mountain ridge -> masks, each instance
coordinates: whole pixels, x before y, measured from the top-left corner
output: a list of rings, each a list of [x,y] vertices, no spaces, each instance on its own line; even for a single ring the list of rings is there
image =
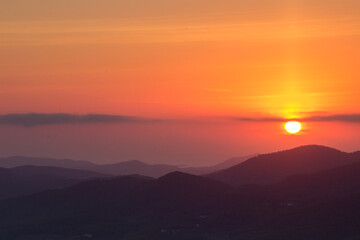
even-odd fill
[[[360,161],[350,164],[315,173],[291,176],[275,184],[263,186],[257,185],[245,185],[234,187],[200,176],[177,172],[170,173],[158,179],[145,179],[140,177],[126,176],[110,179],[90,180],[64,189],[54,190],[0,202],[0,232],[6,240],[19,239],[68,239],[73,240],[81,238],[82,234],[89,233],[96,239],[189,239],[216,240],[227,239],[231,240],[242,239],[248,240],[259,239],[283,239],[308,240],[327,239],[335,240],[352,238],[360,235],[357,221],[360,208],[357,204],[360,198]]]
[[[98,164],[91,162],[82,160],[62,159],[15,156],[12,157],[0,158],[0,167],[9,168],[28,165],[39,166],[47,166],[62,167],[64,168],[91,171],[107,174],[118,175],[125,175],[136,174],[153,177],[160,177],[168,173],[176,171],[186,172],[191,174],[200,175],[212,172],[224,168],[230,164],[244,161],[248,158],[247,156],[243,157],[233,158],[212,166],[198,167],[182,167],[166,164],[150,164],[137,160],[132,160],[121,162],[106,164]],[[230,163],[227,161],[231,160]]]
[[[91,235],[93,239],[122,239],[126,240],[145,239],[178,240],[182,239],[221,240],[225,239],[234,240],[240,239],[249,240],[280,239],[309,240],[328,239],[332,240],[351,239],[360,235],[358,224],[360,209],[358,205],[360,198],[360,161],[351,162],[347,160],[357,160],[358,153],[347,153],[321,146],[303,146],[298,148],[264,155],[271,165],[279,159],[281,164],[290,160],[303,164],[303,158],[307,156],[305,163],[321,167],[313,160],[318,157],[325,157],[318,161],[323,163],[328,161],[333,164],[339,165],[339,157],[347,156],[345,164],[327,169],[328,165],[323,169],[314,173],[308,172],[287,176],[277,182],[264,185],[251,183],[239,186],[234,186],[202,176],[197,176],[177,171],[169,173],[157,179],[148,178],[140,176],[121,176],[113,178],[88,180],[63,189],[56,189],[21,197],[0,201],[0,235],[7,240],[28,239],[32,240],[49,239],[64,239],[75,240],[84,238],[84,233]],[[298,158],[292,158],[294,153],[299,154]],[[262,163],[264,157],[259,156]],[[263,166],[271,169],[268,164]],[[331,158],[327,158],[330,152]]]
[[[348,164],[353,162],[360,161],[360,152],[348,153],[332,148],[320,145],[305,145],[298,147],[272,153],[258,155],[232,167],[211,173],[204,176],[230,184],[235,185],[249,184],[253,183],[258,184],[267,184],[274,183],[283,179],[288,176],[297,174],[308,173],[313,173],[335,167]]]
[[[0,199],[6,199],[35,193],[51,189],[55,189],[67,187],[86,180],[97,178],[107,178],[112,176],[95,172],[73,169],[69,169],[57,167],[41,166],[21,166],[13,168],[0,168]]]

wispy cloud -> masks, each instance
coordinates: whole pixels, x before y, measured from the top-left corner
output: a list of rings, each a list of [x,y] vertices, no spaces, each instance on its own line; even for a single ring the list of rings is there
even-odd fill
[[[194,23],[185,23],[176,18],[171,20],[168,18],[146,18],[141,21],[127,20],[123,23],[117,21],[99,20],[94,22],[94,20],[73,20],[70,24],[68,20],[30,21],[0,21],[0,34],[3,35],[2,44],[6,46],[26,45],[79,44],[127,44],[136,42],[163,43],[217,41],[254,40],[292,39],[307,38],[318,38],[340,36],[356,36],[360,34],[359,27],[359,17],[328,18],[291,20],[263,20],[261,19],[249,21],[244,19],[203,22],[209,20],[210,16],[204,20],[194,15]],[[300,29],[306,29],[301,31],[293,26],[301,26]],[[188,15],[185,19],[189,19]]]
[[[78,124],[101,123],[124,123],[137,122],[152,121],[150,120],[137,117],[129,116],[116,115],[94,114],[78,115],[74,114],[56,113],[45,114],[41,113],[23,113],[19,114],[12,114],[0,115],[0,125],[8,125],[29,126],[27,127],[44,125],[65,124]]]
[[[336,115],[320,116],[311,116],[304,119],[304,120],[309,121],[329,122],[337,121],[340,122],[345,122],[360,123],[360,114],[340,114]]]
[[[336,114],[334,115],[315,115],[302,118],[289,119],[285,118],[275,117],[261,117],[257,118],[245,117],[231,117],[230,119],[237,121],[258,122],[281,122],[291,120],[296,120],[308,122],[341,122],[356,123],[360,123],[360,114]]]
[[[190,120],[179,119],[175,120],[165,119],[162,120],[158,119],[150,119],[132,116],[97,114],[87,114],[83,115],[63,113],[20,113],[18,114],[8,114],[0,115],[0,125],[9,125],[30,127],[50,125],[79,124],[113,123],[138,123],[168,121],[195,122],[194,118]],[[307,122],[337,122],[360,123],[360,114],[339,114],[335,115],[315,115],[302,118],[289,119],[278,117],[234,117],[226,118],[232,121],[247,122],[282,122],[290,120],[295,120]]]
[[[262,117],[258,118],[244,117],[232,117],[231,119],[236,121],[253,122],[279,122],[287,120],[283,118],[271,117]]]

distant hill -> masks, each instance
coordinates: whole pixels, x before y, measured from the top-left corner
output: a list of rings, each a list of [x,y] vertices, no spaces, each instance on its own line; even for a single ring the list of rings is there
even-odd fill
[[[291,175],[312,173],[360,161],[360,153],[347,153],[327,147],[315,145],[309,145],[274,153],[259,155],[235,166],[206,175],[207,177],[237,186],[245,184],[271,184],[279,181]]]
[[[44,158],[30,157],[18,156],[14,156],[12,157],[0,158],[0,167],[7,168],[12,168],[20,166],[49,166],[66,168],[73,169],[87,169],[96,168],[97,165],[87,161],[83,161],[67,159],[62,159]]]
[[[244,161],[250,157],[246,157],[234,158],[216,165],[207,167],[181,167],[164,164],[147,164],[137,160],[128,161],[111,164],[106,164],[102,165],[86,161],[80,161],[68,159],[37,158],[29,157],[13,156],[15,157],[0,158],[0,167],[6,168],[10,168],[27,165],[40,166],[50,166],[91,171],[107,174],[118,175],[125,175],[136,174],[153,177],[160,177],[170,172],[179,171],[199,175],[208,173],[222,169]]]
[[[101,178],[110,177],[110,175],[102,174],[94,172],[79,170],[75,170],[56,167],[27,166],[26,166],[22,166],[9,169],[5,168],[0,168],[0,199],[15,197],[30,194],[50,189],[67,187],[76,184],[76,183],[94,178]]]
[[[184,172],[185,172],[197,175],[201,175],[214,172],[215,171],[217,171],[228,168],[246,161],[247,160],[257,155],[258,154],[252,154],[254,155],[250,155],[241,157],[237,157],[231,158],[225,161],[215,165],[210,166],[198,167],[194,167],[182,168],[178,170]]]
[[[289,176],[282,181],[273,185],[269,188],[273,195],[277,195],[277,197],[284,199],[296,199],[296,202],[303,202],[316,199],[321,199],[321,201],[327,201],[345,197],[354,193],[360,193],[360,162],[356,162],[354,163],[318,172],[314,174],[302,174]]]
[[[3,239],[43,239],[79,239],[85,234],[95,234],[96,239],[127,239],[128,235],[140,235],[145,234],[149,231],[160,233],[164,223],[171,232],[171,225],[178,223],[183,224],[183,221],[192,221],[193,215],[207,214],[209,207],[206,202],[224,195],[233,188],[213,180],[180,172],[174,172],[157,179],[151,179],[134,176],[123,176],[112,179],[107,179],[86,181],[65,189],[47,191],[42,193],[2,202],[0,204],[0,233]],[[143,239],[162,239],[155,236]],[[141,234],[142,228],[147,229]],[[184,239],[197,239],[189,237]]]
[[[278,183],[266,186],[246,185],[239,187],[232,187],[214,180],[175,171],[158,179],[151,179],[138,176],[127,176],[108,179],[86,181],[65,189],[49,191],[6,201],[0,202],[0,233],[3,239],[67,239],[72,240],[89,238],[115,240],[148,239],[175,240],[182,239],[221,240],[225,239],[232,240],[242,239],[249,240],[277,239],[312,240],[325,239],[336,240],[357,239],[360,234],[358,223],[360,212],[360,161],[349,165],[334,168],[316,173],[290,176]]]
[[[360,231],[358,224],[360,213],[360,207],[358,203],[360,200],[360,161],[352,164],[318,172],[313,174],[306,174],[290,176],[278,183],[266,186],[244,185],[236,189],[236,193],[226,197],[231,200],[223,203],[228,208],[223,212],[230,212],[233,214],[226,217],[232,221],[236,221],[237,217],[242,213],[250,212],[254,222],[242,228],[236,225],[231,227],[231,234],[241,239],[293,239],[297,240],[310,239],[316,240],[321,239],[344,240],[359,239],[360,235]],[[252,199],[253,203],[249,203],[249,199]]]

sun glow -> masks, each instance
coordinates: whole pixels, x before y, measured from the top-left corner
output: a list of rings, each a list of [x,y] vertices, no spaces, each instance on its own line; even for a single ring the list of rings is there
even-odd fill
[[[290,121],[285,124],[285,129],[288,133],[292,134],[296,134],[297,133],[301,130],[302,126],[300,122],[294,121]]]

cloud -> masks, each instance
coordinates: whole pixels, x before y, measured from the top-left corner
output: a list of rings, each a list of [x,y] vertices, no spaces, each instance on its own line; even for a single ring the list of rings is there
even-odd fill
[[[12,114],[0,115],[0,125],[8,125],[29,126],[27,127],[44,125],[65,124],[78,124],[101,123],[129,123],[149,121],[149,120],[131,116],[114,115],[94,114],[78,115],[74,114],[56,113],[45,114],[41,113],[24,113],[20,114]]]
[[[274,117],[267,117],[259,118],[243,117],[235,117],[231,118],[232,120],[239,121],[258,122],[275,122],[286,121],[286,119]]]
[[[345,122],[360,123],[360,114],[340,114],[336,115],[320,116],[311,116],[304,119],[304,120],[309,121],[328,122],[336,121],[341,122]]]
[[[295,120],[309,122],[339,122],[356,123],[360,123],[360,114],[337,114],[333,115],[315,115],[307,117],[301,118],[288,119],[284,118],[276,117],[262,117],[258,118],[238,117],[233,117],[230,119],[237,121],[259,122],[282,122],[290,120]],[[320,113],[322,112],[317,112]]]
[[[0,115],[0,125],[10,125],[32,127],[36,126],[53,125],[76,124],[85,124],[108,123],[139,123],[159,121],[174,121],[176,120],[162,119],[164,120],[154,119],[148,119],[139,117],[119,115],[95,114],[87,114],[83,115],[62,113],[20,113],[18,114],[10,114]],[[226,118],[233,121],[248,122],[284,122],[290,120],[295,120],[307,122],[337,122],[360,123],[360,114],[340,114],[336,115],[315,115],[303,118],[289,119],[278,117],[234,117]],[[193,122],[195,120],[185,120],[185,123],[189,121]],[[175,121],[184,121],[184,119],[178,119]]]

